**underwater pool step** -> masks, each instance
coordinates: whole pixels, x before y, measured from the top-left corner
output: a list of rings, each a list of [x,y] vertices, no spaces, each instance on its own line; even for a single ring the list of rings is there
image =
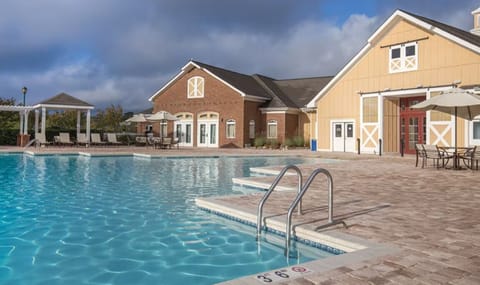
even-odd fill
[[[232,181],[234,185],[259,189],[263,190],[267,190],[269,188],[271,184],[274,179],[274,177],[242,177],[240,178],[232,178]],[[283,185],[284,186],[280,185],[275,188],[280,191],[295,191],[296,187],[287,186]]]

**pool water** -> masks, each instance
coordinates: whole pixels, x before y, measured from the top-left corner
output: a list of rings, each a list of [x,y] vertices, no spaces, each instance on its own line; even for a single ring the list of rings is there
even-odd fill
[[[19,155],[0,155],[0,284],[210,284],[332,255],[326,252],[297,245],[299,258],[286,259],[283,253],[283,240],[277,243],[263,242],[258,245],[255,239],[255,229],[214,215],[196,207],[193,200],[197,197],[242,194],[232,186],[231,177],[249,176],[249,167],[306,163],[313,161],[299,158],[210,158],[142,159],[130,157],[35,156]]]

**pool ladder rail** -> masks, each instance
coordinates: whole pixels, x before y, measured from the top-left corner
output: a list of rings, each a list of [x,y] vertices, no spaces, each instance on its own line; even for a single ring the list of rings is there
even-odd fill
[[[302,172],[296,165],[288,165],[282,169],[273,182],[259,203],[257,211],[257,239],[259,242],[263,224],[263,207],[265,203],[278,184],[287,172],[289,170],[295,170],[298,178],[298,190],[295,198],[288,209],[287,216],[285,236],[285,253],[288,257],[291,241],[291,222],[294,209],[298,206],[298,214],[303,216],[302,207],[302,198],[309,188],[311,184],[318,174],[323,174],[327,177],[328,185],[328,223],[327,223],[316,228],[323,228],[337,224],[342,224],[346,226],[343,220],[333,220],[333,179],[329,171],[323,168],[315,169],[310,175],[304,185],[302,183]]]

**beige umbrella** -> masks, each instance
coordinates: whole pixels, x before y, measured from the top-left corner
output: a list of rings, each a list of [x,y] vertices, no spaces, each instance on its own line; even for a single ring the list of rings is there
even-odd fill
[[[124,122],[133,123],[138,123],[147,122],[147,117],[146,119],[145,115],[140,113],[141,114],[136,114],[131,117]]]
[[[410,108],[427,111],[434,110],[450,114],[455,116],[455,154],[457,154],[457,116],[469,120],[473,120],[476,116],[480,115],[480,96],[459,88],[451,88],[451,89],[441,92],[441,94],[424,101],[413,106]],[[456,161],[454,159],[454,168],[457,168]]]
[[[166,111],[159,111],[152,115],[147,118],[147,120],[152,121],[163,121],[165,120],[174,121],[178,120],[178,118]]]
[[[147,118],[150,121],[163,121],[161,122],[170,121],[175,121],[179,119],[175,116],[166,111],[159,111],[152,115]],[[163,128],[162,131],[161,136],[164,137],[165,135],[163,132]]]

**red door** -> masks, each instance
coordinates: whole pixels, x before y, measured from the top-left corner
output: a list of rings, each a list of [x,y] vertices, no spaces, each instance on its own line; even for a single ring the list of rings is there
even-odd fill
[[[412,109],[409,107],[425,100],[426,96],[420,96],[418,97],[409,97],[400,99],[400,124],[401,138],[403,138],[404,144],[404,149],[405,153],[414,154],[415,152],[415,144],[419,143],[422,144],[426,142],[426,115],[425,111],[421,111]]]

